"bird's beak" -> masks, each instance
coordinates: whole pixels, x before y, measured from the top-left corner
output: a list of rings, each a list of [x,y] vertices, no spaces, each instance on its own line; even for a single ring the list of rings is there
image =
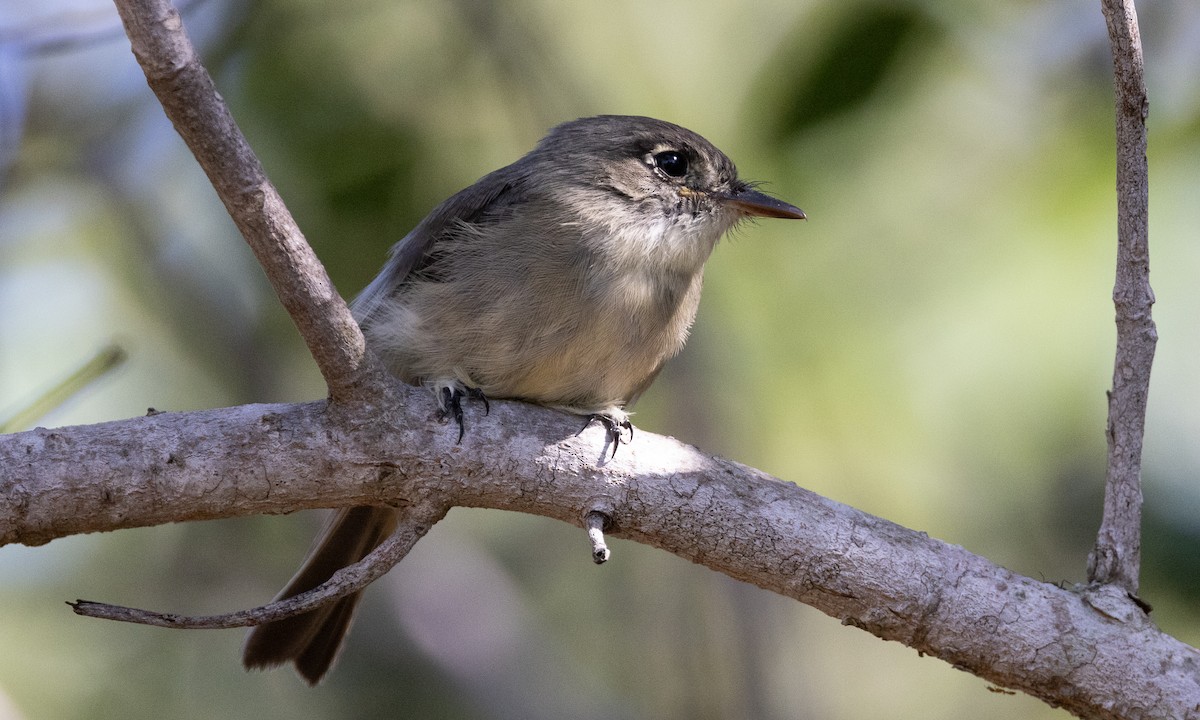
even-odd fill
[[[717,194],[722,200],[748,216],[788,219],[806,219],[805,213],[799,208],[765,194],[749,188]]]

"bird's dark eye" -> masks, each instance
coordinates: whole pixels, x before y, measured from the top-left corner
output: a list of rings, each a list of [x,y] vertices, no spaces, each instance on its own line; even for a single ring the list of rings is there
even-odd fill
[[[654,154],[653,158],[655,166],[671,177],[681,177],[686,174],[688,167],[687,159],[681,152],[669,150]]]

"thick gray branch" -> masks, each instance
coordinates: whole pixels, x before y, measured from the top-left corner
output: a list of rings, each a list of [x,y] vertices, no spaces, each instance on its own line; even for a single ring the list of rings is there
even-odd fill
[[[383,376],[374,357],[365,353],[362,333],[255,156],[197,56],[177,11],[165,0],[116,0],[116,5],[130,39],[132,50],[166,113],[203,168],[227,210],[258,259],[285,309],[297,326],[324,377],[332,398],[349,401],[379,393]]]
[[[490,416],[473,415],[464,444],[455,445],[455,429],[436,421],[433,399],[421,394],[410,402],[351,415],[320,402],[301,405],[258,405],[192,413],[164,414],[92,426],[32,431],[0,438],[0,542],[39,543],[67,535],[184,520],[289,512],[304,508],[378,503],[489,507],[544,515],[583,527],[591,511],[611,518],[607,533],[654,545],[731,576],[805,602],[851,625],[935,656],[997,684],[1022,690],[1088,718],[1200,717],[1200,653],[1157,630],[1123,591],[1113,587],[1074,591],[1019,576],[976,555],[671,440],[643,432],[612,461],[602,459],[603,430],[597,426],[576,437],[578,418],[517,403],[495,402]]]
[[[1149,281],[1148,234],[1148,181],[1146,121],[1148,110],[1141,45],[1133,0],[1102,0],[1113,55],[1116,104],[1118,261],[1113,295],[1116,312],[1117,346],[1107,425],[1108,461],[1103,519],[1095,546],[1089,558],[1089,580],[1114,583],[1137,595],[1140,567],[1140,535],[1142,498],[1140,473],[1147,400],[1157,334],[1150,310],[1155,300]]]

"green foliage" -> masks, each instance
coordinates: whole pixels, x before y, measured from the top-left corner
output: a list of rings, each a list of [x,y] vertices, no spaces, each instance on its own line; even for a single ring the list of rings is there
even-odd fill
[[[825,122],[836,122],[839,117],[879,98],[917,57],[944,41],[938,25],[920,5],[906,3],[851,3],[840,9],[827,9],[832,18],[819,25],[821,33],[808,32],[811,17],[802,20],[764,70],[763,93],[773,107],[773,142],[784,142]]]

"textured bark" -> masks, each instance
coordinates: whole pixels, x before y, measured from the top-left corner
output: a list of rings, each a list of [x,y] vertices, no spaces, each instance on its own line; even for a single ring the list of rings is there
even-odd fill
[[[1125,592],[1113,586],[1071,590],[1017,575],[967,551],[827,499],[734,462],[709,456],[674,440],[642,432],[611,461],[603,460],[603,430],[596,426],[577,437],[578,418],[518,403],[496,402],[486,418],[473,413],[466,440],[458,446],[454,427],[434,421],[434,399],[416,390],[407,407],[375,407],[356,414],[331,410],[326,403],[248,406],[192,413],[168,413],[99,425],[27,432],[0,438],[0,542],[40,543],[65,535],[171,522],[360,504],[487,507],[544,515],[583,527],[589,512],[600,511],[612,520],[608,533],[653,545],[729,575],[809,604],[847,624],[907,645],[1002,686],[1019,689],[1088,718],[1200,718],[1200,653],[1159,631]]]
[[[1102,5],[1108,27],[1114,66],[1116,105],[1118,236],[1118,260],[1113,297],[1116,311],[1117,345],[1112,388],[1108,395],[1109,414],[1107,424],[1108,459],[1103,517],[1096,544],[1089,557],[1088,572],[1091,582],[1115,583],[1134,595],[1138,593],[1142,494],[1140,472],[1149,383],[1157,339],[1156,328],[1150,312],[1155,298],[1149,282],[1148,229],[1148,178],[1146,122],[1148,106],[1136,13],[1132,0],[1103,0]]]

